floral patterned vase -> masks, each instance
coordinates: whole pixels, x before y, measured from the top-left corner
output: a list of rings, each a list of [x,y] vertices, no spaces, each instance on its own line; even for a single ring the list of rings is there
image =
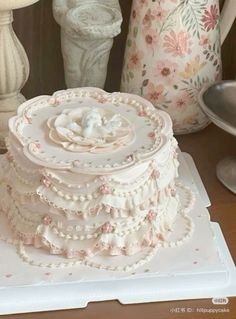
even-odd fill
[[[209,124],[209,120],[199,107],[197,100],[198,94],[202,87],[208,83],[221,79],[221,63],[220,50],[221,46],[220,35],[220,14],[218,1],[214,0],[134,0],[132,7],[130,25],[126,48],[122,77],[121,91],[138,94],[148,99],[158,108],[167,111],[173,119],[174,130],[176,134],[184,134],[200,130]]]

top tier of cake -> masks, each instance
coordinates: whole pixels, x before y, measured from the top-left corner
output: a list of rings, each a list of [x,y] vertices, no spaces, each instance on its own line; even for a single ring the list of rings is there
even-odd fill
[[[153,158],[165,161],[165,157],[169,155],[169,148],[172,138],[172,123],[167,113],[156,110],[149,102],[138,96],[120,93],[109,94],[102,90],[91,88],[83,88],[56,92],[53,97],[45,96],[38,97],[21,105],[16,116],[11,119],[9,123],[10,133],[9,137],[20,152],[23,147],[23,154],[34,164],[53,169],[62,170],[70,170],[71,172],[91,174],[110,174],[139,164]]]

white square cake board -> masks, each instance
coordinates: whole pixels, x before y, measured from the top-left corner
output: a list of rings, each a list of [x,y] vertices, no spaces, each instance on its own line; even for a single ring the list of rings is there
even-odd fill
[[[209,222],[209,214],[206,208],[211,204],[193,161],[190,155],[182,153],[180,157],[180,181],[190,187],[195,193],[197,198],[194,208],[190,214],[195,225],[195,230],[192,238],[181,247],[160,249],[152,260],[131,274],[119,273],[94,269],[83,266],[60,269],[48,269],[31,266],[23,262],[17,255],[15,247],[0,241],[1,258],[0,263],[0,315],[66,309],[81,308],[86,307],[89,302],[111,300],[119,300],[120,303],[125,304],[177,300],[236,296],[236,273],[235,266],[221,231],[218,224]],[[62,257],[48,256],[46,252],[32,248],[26,249],[37,258],[41,259],[47,257],[51,262],[58,261]],[[0,219],[0,232],[7,235],[8,230],[4,220]]]

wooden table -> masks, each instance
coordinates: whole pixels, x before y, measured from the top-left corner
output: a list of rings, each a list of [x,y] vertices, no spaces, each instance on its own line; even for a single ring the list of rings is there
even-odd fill
[[[193,157],[209,195],[212,203],[210,210],[212,220],[219,223],[224,234],[228,245],[235,262],[236,262],[236,197],[221,185],[216,178],[215,171],[216,165],[219,160],[229,155],[236,155],[236,139],[216,127],[213,124],[203,131],[198,133],[178,137],[179,144],[182,150],[190,153]],[[189,318],[193,319],[198,318],[209,319],[207,318],[218,319],[216,318],[232,319],[236,319],[236,298],[230,298],[228,305],[218,306],[212,304],[211,300],[199,300],[183,301],[154,303],[124,306],[115,301],[108,302],[92,303],[85,309],[71,310],[56,312],[48,312],[42,313],[21,315],[3,316],[0,318],[39,319],[64,319],[93,319],[108,318],[117,319],[115,318],[129,319],[133,318],[140,319],[146,318],[147,319],[168,319],[172,318],[176,319]],[[230,312],[224,312],[216,314],[208,313],[201,313],[197,311],[199,308],[228,310]]]

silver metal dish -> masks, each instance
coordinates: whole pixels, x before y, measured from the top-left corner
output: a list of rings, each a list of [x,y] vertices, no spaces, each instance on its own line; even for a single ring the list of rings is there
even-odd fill
[[[236,81],[221,81],[203,88],[198,97],[199,103],[203,111],[206,113],[213,123],[225,131],[235,136],[236,136]],[[228,157],[219,162],[216,170],[218,179],[231,191],[236,194],[236,157]]]

